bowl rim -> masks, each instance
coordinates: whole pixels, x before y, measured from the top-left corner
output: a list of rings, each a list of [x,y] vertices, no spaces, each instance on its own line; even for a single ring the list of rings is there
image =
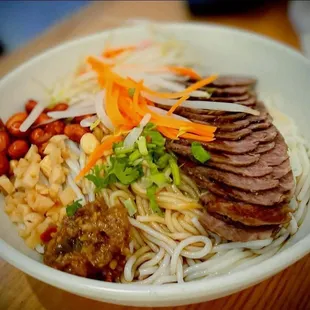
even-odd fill
[[[233,273],[224,274],[217,277],[207,278],[198,281],[178,284],[152,285],[126,284],[112,283],[84,278],[65,273],[51,268],[23,254],[2,240],[0,238],[0,256],[9,263],[29,275],[46,283],[83,296],[93,297],[98,299],[98,293],[104,293],[104,297],[111,299],[115,298],[116,302],[136,301],[157,302],[159,297],[168,302],[176,299],[180,303],[192,298],[206,298],[214,296],[221,297],[232,291],[236,291],[257,283],[279,272],[297,261],[310,252],[310,233],[295,244],[258,264]],[[278,42],[263,35],[233,27],[222,26],[210,23],[192,23],[179,22],[175,23],[163,23],[160,25],[171,29],[184,28],[191,28],[199,30],[207,29],[230,33],[233,35],[243,36],[245,39],[257,41],[263,44],[283,50],[292,57],[298,58],[303,63],[310,68],[310,60],[305,57],[297,50],[283,43]],[[52,53],[54,53],[74,46],[82,41],[86,42],[98,38],[112,30],[116,32],[128,31],[141,26],[124,27],[114,28],[74,39],[58,45],[30,58],[30,59],[23,63],[0,79],[0,89],[8,81],[12,79],[29,66]]]

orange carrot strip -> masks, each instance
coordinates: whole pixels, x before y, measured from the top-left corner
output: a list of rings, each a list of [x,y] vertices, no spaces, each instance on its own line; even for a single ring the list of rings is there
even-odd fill
[[[171,99],[175,99],[181,97],[185,95],[189,95],[192,92],[206,85],[211,83],[215,80],[217,79],[218,75],[212,75],[195,83],[190,86],[183,91],[182,92],[168,93],[163,93],[154,91],[144,86],[143,89],[146,92],[157,97],[162,98]]]
[[[177,74],[190,77],[191,78],[196,80],[200,80],[201,78],[201,76],[196,73],[193,69],[184,67],[168,66],[167,65],[168,70],[169,70]]]
[[[154,112],[148,108],[144,98],[141,98],[140,103],[140,107],[142,114],[143,115],[147,114],[145,113],[150,113],[152,117],[151,121],[157,125],[160,126],[169,128],[173,128],[179,130],[180,127],[185,127],[190,131],[195,133],[212,137],[216,129],[216,127],[212,126],[199,124],[192,122],[188,122],[172,118],[173,117],[164,116],[160,115],[155,112]]]
[[[140,122],[142,118],[141,116],[135,113],[132,106],[132,102],[131,98],[125,97],[126,96],[121,96],[118,103],[120,112],[124,115],[125,118],[129,119],[134,126],[137,126]]]
[[[161,126],[157,126],[158,131],[160,132],[166,137],[173,140],[179,140],[179,138],[177,136],[177,131],[175,131],[170,128],[165,127]]]
[[[122,125],[130,125],[130,123],[120,112],[118,107],[119,89],[114,87],[112,83],[108,80],[107,84],[106,85],[106,111],[108,116],[115,127]]]
[[[86,165],[80,172],[75,179],[77,183],[85,174],[91,170],[91,169],[96,163],[103,155],[104,151],[112,149],[113,143],[121,141],[124,138],[121,136],[111,136],[105,140],[102,144],[97,147],[91,155]]]
[[[183,133],[185,134],[181,134],[179,137],[188,139],[201,141],[206,142],[210,142],[214,140],[214,138],[213,138],[202,136],[197,135],[189,133]]]
[[[172,115],[173,112],[185,101],[190,97],[189,95],[185,95],[179,99],[169,110],[167,113],[167,115],[170,115],[168,116]]]
[[[103,52],[103,56],[107,58],[112,58],[117,56],[123,53],[123,52],[130,51],[136,49],[136,47],[134,46],[127,46],[123,47],[115,48],[108,49]]]

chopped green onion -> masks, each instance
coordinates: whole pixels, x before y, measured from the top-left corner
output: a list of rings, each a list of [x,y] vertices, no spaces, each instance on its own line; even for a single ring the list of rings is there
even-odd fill
[[[157,161],[157,166],[162,169],[164,169],[168,164],[170,158],[171,160],[171,155],[167,153],[166,153],[160,157]]]
[[[149,199],[150,203],[151,210],[155,213],[161,215],[162,215],[162,212],[160,208],[157,203],[156,198],[156,185],[155,187],[154,185],[148,188],[147,189],[147,195]]]
[[[116,147],[114,150],[115,154],[117,155],[130,153],[134,151],[134,147],[132,146],[128,147],[124,146],[120,147]]]
[[[139,150],[135,150],[134,152],[129,155],[129,162],[133,162],[138,159],[141,158],[141,152],[140,154]]]
[[[156,127],[157,126],[153,123],[149,122],[144,128],[144,132],[150,131],[155,129]]]
[[[192,154],[196,160],[200,162],[200,163],[204,163],[210,159],[211,158],[210,153],[205,150],[201,144],[202,143],[197,142],[193,142],[191,145],[191,150]]]
[[[169,158],[169,163],[171,170],[171,171],[173,178],[174,184],[178,186],[179,184],[180,186],[181,180],[180,175],[180,171],[176,161],[175,160],[171,158],[170,160]]]
[[[145,134],[145,136],[150,138],[151,139],[151,143],[160,146],[164,146],[166,141],[164,137],[157,131],[146,131]]]
[[[150,149],[154,149],[158,146],[155,144],[151,143],[147,143],[147,148]]]
[[[159,187],[162,187],[168,183],[168,181],[164,173],[158,173],[150,176],[150,180],[154,183]]]
[[[135,92],[135,88],[129,88],[128,91],[128,95],[131,97],[133,97]]]
[[[90,130],[93,131],[100,123],[100,119],[98,119],[92,123],[90,127]]]
[[[83,200],[82,199],[78,199],[80,200],[75,201],[71,204],[66,207],[66,212],[69,217],[74,215],[78,209],[82,207],[81,203],[79,202]]]
[[[142,163],[144,159],[142,158],[140,158],[136,160],[131,164],[134,166],[136,166]]]
[[[150,169],[151,175],[158,173],[158,168],[157,166],[153,161],[152,157],[149,155],[145,157],[146,160]]]
[[[116,154],[116,157],[119,158],[125,158],[128,156],[125,154]]]
[[[137,208],[135,202],[130,198],[127,199],[123,202],[125,207],[126,207],[127,210],[130,217],[131,217],[137,212]]]
[[[146,138],[144,136],[140,136],[138,140],[137,141],[138,148],[142,156],[148,155],[148,152],[146,142]]]
[[[141,185],[146,188],[150,188],[148,187],[152,186],[153,182],[151,181],[149,177],[147,177],[143,176],[141,179]]]
[[[115,150],[117,148],[123,147],[124,146],[124,142],[122,141],[118,142],[113,144],[113,150]]]

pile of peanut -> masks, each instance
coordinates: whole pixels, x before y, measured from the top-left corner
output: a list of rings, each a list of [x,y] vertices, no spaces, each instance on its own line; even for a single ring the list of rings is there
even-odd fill
[[[83,135],[89,131],[88,129],[81,126],[80,122],[83,118],[91,116],[87,115],[80,117],[76,117],[69,122],[62,120],[58,120],[45,124],[50,119],[46,113],[53,111],[63,111],[69,108],[66,103],[59,103],[51,108],[46,108],[40,115],[30,129],[25,132],[20,132],[20,127],[31,111],[36,106],[37,102],[33,100],[29,100],[25,105],[25,111],[16,113],[9,118],[5,124],[0,120],[0,175],[7,175],[11,174],[9,162],[11,160],[16,160],[24,157],[32,144],[37,146],[39,154],[43,155],[44,150],[50,138],[56,135],[64,134],[71,140],[79,143]]]
[[[17,224],[19,235],[25,239],[26,243],[29,247],[34,248],[44,242],[44,234],[48,229],[55,228],[55,231],[66,212],[66,206],[76,199],[76,195],[72,188],[67,184],[66,179],[69,171],[65,164],[65,159],[75,156],[65,144],[66,135],[58,135],[51,138],[44,150],[44,157],[42,160],[37,146],[32,145],[24,157],[18,160],[11,160],[12,176],[9,178],[5,175],[0,176],[0,187],[5,195],[5,211],[9,216],[12,222]]]

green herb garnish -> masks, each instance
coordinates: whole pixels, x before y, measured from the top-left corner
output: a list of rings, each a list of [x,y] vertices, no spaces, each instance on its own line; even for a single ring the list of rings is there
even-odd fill
[[[71,217],[71,216],[75,215],[76,211],[83,206],[82,205],[80,202],[81,200],[82,202],[82,199],[78,199],[80,200],[75,201],[71,204],[66,207],[66,212],[67,216]]]
[[[137,208],[135,202],[130,198],[127,199],[123,202],[128,212],[129,216],[133,216],[137,211]]]
[[[150,201],[150,206],[152,211],[157,214],[162,215],[162,212],[160,208],[157,203],[156,198],[156,193],[157,187],[154,185],[148,188],[147,189],[147,195]]]
[[[207,161],[211,158],[210,153],[205,150],[202,146],[201,143],[197,142],[193,142],[191,145],[191,149],[192,155],[193,155],[195,159],[201,163],[205,163]]]
[[[180,175],[180,171],[178,166],[176,160],[175,160],[171,158],[170,160],[169,158],[169,166],[170,166],[173,179],[175,185],[180,185],[181,181]]]

